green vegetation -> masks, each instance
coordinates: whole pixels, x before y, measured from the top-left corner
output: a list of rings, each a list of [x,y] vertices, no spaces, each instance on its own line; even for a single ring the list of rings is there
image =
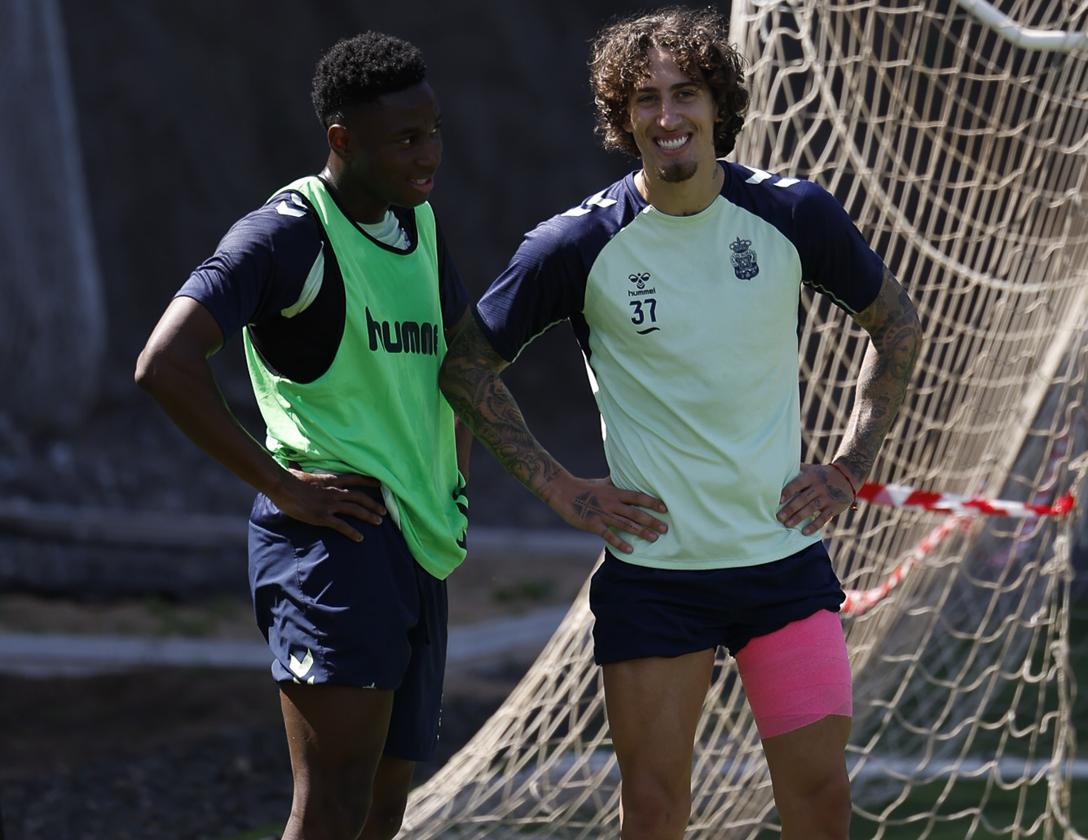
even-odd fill
[[[897,815],[909,815],[932,811],[943,788],[943,782],[916,789],[890,816],[890,823],[880,837],[884,840],[916,840],[921,837],[937,840],[964,840],[976,815],[969,814],[957,820],[946,819],[951,815],[977,807],[984,799],[986,822],[996,831],[991,831],[981,824],[970,837],[974,840],[1013,836],[1005,829],[1016,821],[1025,829],[1045,810],[1047,788],[1045,779],[1024,792],[1022,806],[1020,790],[1004,791],[992,787],[987,791],[985,781],[961,780],[957,781],[947,797],[936,810],[945,818],[929,824],[925,820],[902,825],[894,825]],[[1088,757],[1088,596],[1073,604],[1070,624],[1070,642],[1071,670],[1080,683],[1073,707],[1072,718],[1076,733],[1077,755]],[[1079,833],[1088,835],[1088,779],[1074,779],[1070,798],[1072,822]],[[855,816],[851,836],[860,840],[877,836],[877,824]],[[1023,816],[1017,821],[1017,807],[1022,807]]]
[[[556,585],[554,581],[549,579],[528,579],[494,589],[491,596],[494,603],[509,606],[515,606],[537,604],[554,599],[556,595]]]
[[[275,824],[266,826],[239,834],[232,834],[218,839],[220,840],[277,840],[281,836],[282,824]]]
[[[1020,792],[992,790],[987,793],[985,783],[959,780],[939,808],[940,819],[934,819],[932,825],[923,820],[903,825],[894,825],[895,813],[881,836],[884,840],[916,840],[923,837],[933,840],[964,840],[977,816],[971,812],[958,819],[952,820],[948,816],[976,808],[985,799],[985,818],[992,831],[980,824],[970,836],[974,840],[1012,837],[1009,827],[1017,822],[1017,809],[1020,803]],[[1027,827],[1043,813],[1045,806],[1046,786],[1045,781],[1025,791],[1020,826]],[[1074,782],[1072,796],[1074,821],[1082,832],[1088,827],[1088,811],[1083,802],[1088,795],[1088,779]],[[916,791],[896,811],[905,815],[922,813],[933,809],[937,791]],[[850,837],[862,840],[877,836],[877,824],[855,817]],[[1081,799],[1081,808],[1077,807],[1077,800]]]
[[[867,840],[877,836],[884,840],[965,840],[974,819],[974,813],[952,821],[948,816],[977,807],[984,800],[986,821],[995,831],[991,831],[980,825],[971,836],[973,840],[992,840],[1013,836],[1005,829],[1016,821],[1017,808],[1022,807],[1025,817],[1018,822],[1025,828],[1044,811],[1047,791],[1045,780],[1024,792],[1022,806],[1020,790],[1002,791],[992,787],[988,792],[984,781],[958,780],[937,811],[942,818],[929,823],[923,820],[900,825],[888,824],[878,836],[878,825],[855,815],[851,833],[852,840]],[[1080,683],[1072,714],[1077,733],[1078,755],[1088,756],[1088,596],[1073,606],[1070,631],[1072,669]],[[932,811],[943,787],[942,783],[917,788],[891,815],[891,823],[899,816]],[[1088,835],[1088,779],[1078,779],[1073,782],[1071,798],[1073,825],[1082,834]],[[224,837],[218,840],[270,840],[278,837],[282,826],[275,824],[241,834]],[[524,598],[532,592],[531,581],[510,594]],[[762,832],[757,840],[780,840],[778,832]]]

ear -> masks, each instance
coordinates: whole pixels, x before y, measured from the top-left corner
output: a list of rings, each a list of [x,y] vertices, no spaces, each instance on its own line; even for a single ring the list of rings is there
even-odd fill
[[[345,161],[349,160],[353,157],[351,148],[349,128],[340,123],[333,123],[327,129],[327,140],[331,151]]]

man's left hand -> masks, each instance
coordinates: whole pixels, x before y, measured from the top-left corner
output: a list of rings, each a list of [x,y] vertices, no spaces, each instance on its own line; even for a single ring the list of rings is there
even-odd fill
[[[785,486],[780,497],[781,506],[777,514],[778,520],[791,529],[807,519],[809,523],[801,530],[804,535],[811,535],[826,525],[832,519],[854,503],[853,490],[846,478],[835,468],[829,465],[802,464],[800,473]]]

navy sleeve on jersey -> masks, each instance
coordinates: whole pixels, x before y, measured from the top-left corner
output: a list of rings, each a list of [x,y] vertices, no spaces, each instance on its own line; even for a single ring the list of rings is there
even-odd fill
[[[875,300],[881,286],[886,269],[882,260],[869,246],[836,198],[817,184],[804,182],[806,189],[795,209],[795,226],[794,241],[802,260],[802,281],[832,298],[836,303],[852,313],[860,312]]]
[[[476,320],[496,351],[505,359],[512,362],[531,340],[554,324],[579,312],[583,309],[587,276],[586,262],[577,242],[573,240],[571,226],[557,217],[540,225],[528,234],[506,268],[485,293],[476,306]]]
[[[456,325],[463,315],[468,305],[468,295],[447,247],[443,234],[436,221],[436,241],[440,300],[444,327],[448,329]]]
[[[235,223],[220,242],[214,254],[197,267],[175,295],[194,298],[210,311],[226,338],[238,332],[247,324],[256,324],[279,313],[297,301],[322,244],[319,222],[298,197],[286,192]]]

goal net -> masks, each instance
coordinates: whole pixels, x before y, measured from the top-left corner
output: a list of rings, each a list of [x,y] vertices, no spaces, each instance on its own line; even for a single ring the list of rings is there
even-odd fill
[[[737,0],[732,33],[749,59],[753,105],[735,157],[766,170],[814,179],[838,197],[916,301],[927,338],[911,390],[870,480],[963,496],[1048,505],[1079,485],[1085,473],[1084,395],[1088,306],[1088,59],[1086,0],[1001,0],[1000,8],[975,0]],[[874,838],[1079,837],[1070,824],[1070,782],[1074,752],[1068,648],[1071,518],[986,516],[970,506],[956,516],[910,506],[871,503],[839,517],[825,534],[851,600],[843,617],[855,679],[855,717],[848,758],[854,797],[853,836]],[[584,590],[531,670],[475,738],[411,798],[403,838],[617,837],[618,773],[604,714],[600,673],[591,660],[591,619]],[[779,834],[766,765],[732,660],[719,656],[697,737],[689,838],[761,838]],[[844,434],[865,340],[852,321],[823,298],[802,294],[801,381],[806,460],[828,460]],[[876,500],[902,501],[902,494],[888,491]]]

